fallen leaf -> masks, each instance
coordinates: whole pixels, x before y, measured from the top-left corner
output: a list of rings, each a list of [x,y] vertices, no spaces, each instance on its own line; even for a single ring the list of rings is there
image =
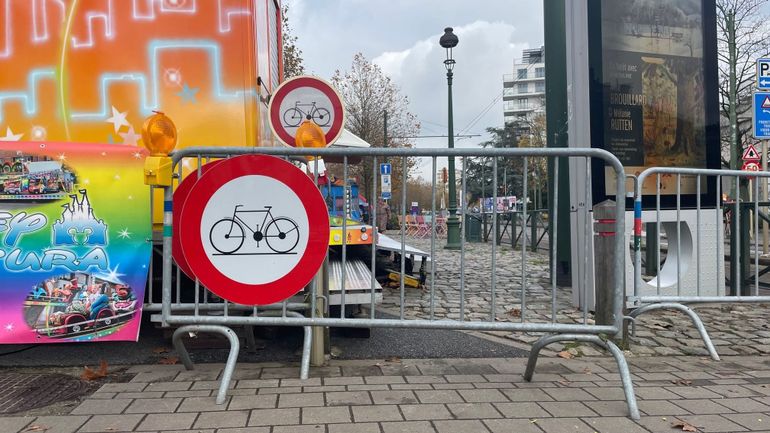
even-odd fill
[[[40,425],[34,424],[29,426],[23,431],[26,432],[43,432],[47,431],[51,428],[50,427],[45,425]]]
[[[386,357],[385,362],[395,363],[399,363],[401,362],[401,358],[396,356],[392,356],[392,357],[387,358]]]
[[[167,348],[163,347],[157,347],[152,350],[152,352],[157,354],[166,353],[169,351]]]
[[[174,356],[168,356],[161,358],[158,362],[159,364],[168,365],[173,365],[178,363],[179,359],[178,357]]]
[[[677,380],[672,380],[671,382],[676,385],[687,386],[693,385],[692,384],[692,380],[683,379],[679,379]]]
[[[508,314],[513,317],[518,318],[522,317],[521,316],[521,310],[517,308],[515,308],[510,310],[509,310]]]
[[[588,375],[592,374],[592,370],[591,372],[590,368],[586,367],[583,371],[583,373]]]
[[[672,327],[673,325],[669,323],[659,322],[654,322],[648,325],[646,325],[650,328],[660,330],[666,330]]]
[[[85,367],[84,371],[80,377],[84,380],[95,380],[103,378],[107,375],[107,370],[108,368],[106,360],[101,360],[99,370],[94,370],[87,366]]]
[[[566,359],[570,359],[574,358],[574,355],[568,351],[562,351],[558,353],[557,356]]]
[[[671,423],[672,427],[676,428],[680,428],[682,431],[687,432],[698,432],[699,430],[694,426],[686,422],[679,420],[678,420]]]

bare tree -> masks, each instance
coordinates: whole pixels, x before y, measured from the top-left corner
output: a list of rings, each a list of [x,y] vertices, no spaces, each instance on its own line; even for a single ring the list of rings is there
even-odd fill
[[[363,54],[359,53],[354,56],[350,70],[343,72],[337,70],[331,80],[341,95],[346,111],[346,128],[375,147],[411,147],[410,137],[416,136],[420,130],[416,117],[408,111],[408,98],[401,93],[397,85],[376,65],[367,60]],[[350,173],[358,178],[361,191],[368,195],[372,189],[372,160],[368,158],[352,167]],[[400,192],[402,175],[402,159],[391,161],[394,198]],[[406,162],[407,178],[415,165],[415,161],[409,157]],[[385,134],[387,124],[387,143]]]
[[[752,95],[755,73],[755,65],[756,59],[768,53],[768,32],[765,23],[766,16],[761,11],[767,0],[717,0],[718,55],[720,74],[720,109],[722,120],[722,163],[733,169],[739,169],[739,159],[745,145],[751,141],[751,123]]]
[[[282,20],[283,66],[284,79],[290,78],[305,74],[302,55],[302,51],[297,45],[297,36],[293,35],[292,28],[289,21],[289,9],[288,4],[284,3],[281,16]]]

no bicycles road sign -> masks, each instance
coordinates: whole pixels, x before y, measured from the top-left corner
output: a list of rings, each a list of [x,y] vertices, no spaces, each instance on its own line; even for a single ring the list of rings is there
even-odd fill
[[[316,123],[325,133],[327,145],[331,145],[342,133],[345,122],[345,115],[342,100],[334,88],[324,80],[315,77],[305,76],[299,76],[286,81],[279,86],[270,98],[269,110],[269,123],[274,134],[284,144],[291,147],[295,147],[295,137],[298,128],[304,120],[310,120]]]
[[[278,158],[262,155],[245,155],[222,161],[205,171],[190,190],[180,215],[182,222],[180,231],[177,235],[181,241],[181,250],[191,271],[205,287],[226,300],[245,305],[267,305],[287,299],[309,283],[320,267],[327,253],[329,238],[329,220],[326,205],[318,189],[307,175],[291,164]]]

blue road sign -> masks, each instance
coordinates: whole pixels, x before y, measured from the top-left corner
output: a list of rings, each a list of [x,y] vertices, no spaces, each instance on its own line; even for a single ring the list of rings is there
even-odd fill
[[[770,59],[757,59],[757,72],[756,76],[757,80],[757,88],[761,90],[770,90]]]
[[[380,164],[380,174],[383,175],[390,175],[391,173],[391,164],[389,163],[382,163],[384,164]]]
[[[392,197],[392,193],[390,192],[382,192],[381,194],[381,198],[384,200],[390,200]]]
[[[763,93],[754,93],[753,103],[754,107],[753,113],[754,117],[753,121],[754,135],[755,139],[770,139],[770,93]]]

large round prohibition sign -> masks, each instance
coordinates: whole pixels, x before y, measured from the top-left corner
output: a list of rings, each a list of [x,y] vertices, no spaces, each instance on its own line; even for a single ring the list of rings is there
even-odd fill
[[[271,96],[268,109],[270,126],[275,136],[284,144],[291,147],[295,147],[296,130],[304,120],[311,120],[321,128],[325,135],[327,145],[331,144],[341,135],[345,121],[345,114],[343,104],[340,96],[330,84],[319,78],[308,76],[299,76],[288,80],[281,84]]]
[[[192,188],[198,179],[198,170],[192,170],[179,184],[173,193],[173,201],[172,210],[173,218],[172,229],[173,233],[179,234],[182,226],[181,213],[185,202]],[[181,237],[177,235],[172,237],[172,257],[181,271],[190,278],[194,279],[195,277],[190,268],[182,251],[181,241]],[[203,173],[221,161],[212,161],[201,166],[199,170]]]
[[[181,212],[182,226],[178,235],[181,240],[181,249],[192,272],[206,288],[224,299],[243,305],[266,305],[282,301],[297,293],[312,280],[326,257],[329,239],[329,218],[325,203],[318,189],[306,174],[291,164],[279,158],[262,155],[245,155],[222,161],[204,172],[192,188]]]

